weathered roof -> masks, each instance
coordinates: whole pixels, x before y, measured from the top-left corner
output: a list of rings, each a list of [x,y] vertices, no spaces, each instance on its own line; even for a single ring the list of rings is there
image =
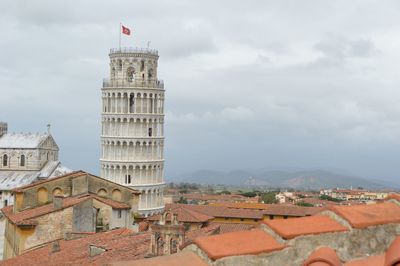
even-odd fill
[[[58,209],[54,208],[54,204],[50,203],[36,208],[28,209],[15,213],[13,211],[13,205],[8,206],[1,209],[5,216],[13,223],[19,225],[26,225],[27,223],[32,224],[32,219],[36,218],[49,213],[58,211],[78,204],[84,201],[91,199],[95,199],[108,205],[116,209],[129,209],[130,207],[129,205],[109,199],[103,198],[96,195],[90,194],[85,194],[72,197],[63,198],[62,208]]]
[[[0,190],[12,190],[18,187],[29,185],[39,179],[45,179],[54,177],[65,174],[72,171],[67,168],[61,165],[60,161],[48,161],[44,167],[39,171],[14,171],[12,170],[0,171]]]
[[[282,220],[272,220],[264,221],[264,223],[277,233],[284,239],[291,239],[303,235],[317,234],[333,232],[339,232],[348,231],[349,229],[338,223],[338,222],[327,216],[312,216],[308,217],[295,218]]]
[[[33,266],[68,265],[109,265],[109,263],[116,261],[143,259],[146,253],[148,253],[150,242],[150,235],[148,232],[142,233],[133,233],[133,231],[125,228],[112,230],[107,232],[93,234],[82,238],[70,240],[59,240],[60,251],[52,252],[52,243],[31,251],[26,252],[14,258],[2,261],[1,265],[12,266],[28,265]],[[104,252],[98,255],[90,256],[89,249],[91,245],[104,249]]]
[[[31,149],[38,148],[41,143],[51,136],[47,133],[7,133],[0,137],[0,148],[18,148]]]
[[[370,226],[386,224],[391,223],[400,223],[400,207],[398,204],[390,202],[384,202],[386,203],[381,203],[366,205],[339,206],[332,206],[328,209],[341,216],[350,223],[351,226],[355,228],[364,228]]]
[[[268,215],[294,216],[299,217],[303,216],[312,215],[324,209],[320,207],[308,207],[277,204],[252,203],[246,203],[224,202],[219,202],[217,203],[212,203],[211,206],[221,206],[226,207],[232,209],[241,209],[258,210],[263,211],[263,214]]]
[[[190,223],[199,223],[206,222],[214,218],[214,217],[186,208],[182,207],[183,206],[179,206],[170,210],[172,213],[177,215],[177,218],[179,222]],[[147,220],[153,221],[157,221],[161,219],[161,214],[157,214],[147,218]],[[166,218],[167,220],[171,220],[170,214],[168,214]]]
[[[271,236],[262,230],[258,229],[253,230],[233,232],[219,235],[202,237],[197,238],[193,241],[207,254],[210,259],[214,260],[225,257],[243,255],[253,255],[280,250],[286,247],[279,243]]]
[[[237,223],[227,222],[229,223],[217,222],[211,222],[210,225],[220,226],[219,227],[219,232],[220,234],[239,231],[244,231],[249,230],[255,228],[255,225],[251,224]]]
[[[22,192],[26,189],[29,188],[49,182],[60,179],[70,177],[75,178],[73,177],[78,177],[86,175],[88,175],[102,180],[102,181],[114,184],[114,185],[122,188],[131,190],[133,194],[139,194],[141,193],[137,190],[130,188],[100,177],[86,172],[82,170],[79,170],[68,173],[49,179],[43,180],[33,183],[24,186],[18,187],[12,191],[17,192]]]
[[[199,256],[192,252],[184,251],[185,252],[180,252],[172,255],[168,255],[164,256],[145,259],[128,261],[123,261],[110,264],[116,266],[184,266],[188,265],[193,266],[204,266],[209,265],[202,260]]]
[[[221,206],[205,205],[200,205],[180,204],[167,204],[165,209],[169,209],[173,210],[180,207],[202,213],[206,215],[214,217],[231,218],[239,218],[254,219],[259,220],[263,218],[263,214],[261,211],[257,210],[236,209],[232,209],[225,207]]]

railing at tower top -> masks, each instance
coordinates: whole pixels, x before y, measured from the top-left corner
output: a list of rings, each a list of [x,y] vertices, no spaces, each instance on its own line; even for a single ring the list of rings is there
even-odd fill
[[[154,49],[146,48],[138,48],[125,47],[121,48],[111,48],[110,50],[110,54],[119,53],[146,53],[154,55],[158,55],[158,51]]]
[[[148,87],[153,88],[164,89],[164,83],[162,80],[148,79],[134,79],[130,80],[122,79],[117,79],[111,80],[107,79],[103,79],[103,88],[116,87],[116,88],[135,87]]]

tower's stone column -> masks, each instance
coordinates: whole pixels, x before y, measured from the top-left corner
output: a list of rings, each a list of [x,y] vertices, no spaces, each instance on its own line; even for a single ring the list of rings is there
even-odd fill
[[[139,212],[146,216],[162,211],[164,207],[162,198],[164,183],[163,171],[164,165],[163,153],[152,152],[155,150],[161,151],[164,144],[163,128],[164,124],[164,83],[157,79],[158,52],[150,49],[141,49],[123,48],[121,49],[111,49],[110,54],[110,78],[103,81],[102,96],[102,132],[101,136],[102,152],[100,160],[100,168],[101,177],[138,190],[142,192],[139,204]]]

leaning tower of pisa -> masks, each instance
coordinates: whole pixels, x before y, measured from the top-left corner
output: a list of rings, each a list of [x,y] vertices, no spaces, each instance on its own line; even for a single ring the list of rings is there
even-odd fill
[[[158,51],[150,49],[126,48],[110,49],[110,78],[103,81],[102,96],[102,131],[101,138],[102,152],[100,162],[100,168],[101,177],[112,181],[141,191],[139,206],[140,215],[148,216],[164,210],[163,198],[164,176],[163,178],[164,162],[163,150],[164,144],[164,83],[157,78]]]

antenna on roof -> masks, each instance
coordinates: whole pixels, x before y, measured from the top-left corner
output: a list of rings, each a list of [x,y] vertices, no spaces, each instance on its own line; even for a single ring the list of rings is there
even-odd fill
[[[47,133],[50,134],[50,130],[51,126],[50,124],[47,124]]]

